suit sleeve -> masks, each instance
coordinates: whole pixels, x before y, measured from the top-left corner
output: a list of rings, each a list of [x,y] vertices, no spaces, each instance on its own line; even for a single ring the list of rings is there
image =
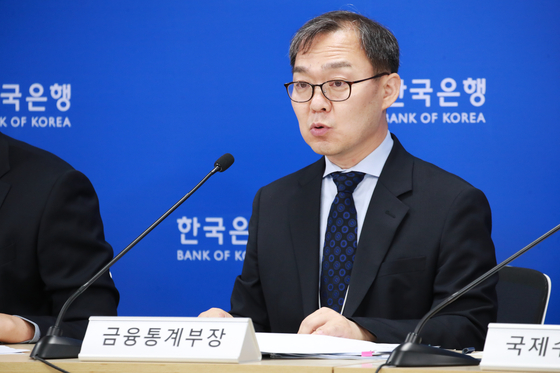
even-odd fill
[[[261,194],[260,189],[253,202],[253,209],[249,225],[249,237],[246,249],[246,255],[241,275],[236,278],[233,289],[231,299],[231,308],[230,313],[236,317],[250,317],[257,332],[271,332],[267,309],[263,292],[259,269],[258,258],[258,249],[257,245],[259,213],[259,202]]]
[[[75,170],[69,170],[61,174],[53,185],[40,220],[40,226],[37,241],[37,257],[40,275],[50,302],[50,314],[41,316],[31,315],[20,315],[38,324],[41,331],[41,335],[45,335],[49,327],[53,325],[60,310],[69,296],[88,280],[113,257],[113,251],[110,245],[105,241],[102,221],[100,216],[98,198],[92,185],[85,175]],[[107,272],[73,302],[68,310],[61,326],[64,336],[83,339],[89,316],[113,316],[117,314],[119,295],[109,274]]]
[[[491,214],[489,205],[483,193],[476,188],[466,188],[458,195],[448,210],[437,249],[437,269],[434,274],[433,288],[429,289],[433,295],[431,303],[432,308],[451,295],[496,265],[494,246],[491,237]],[[488,323],[496,320],[496,301],[495,286],[498,276],[494,276],[465,294],[453,303],[442,310],[428,322],[420,333],[422,343],[457,349],[467,347],[483,348]],[[350,319],[376,335],[378,342],[393,343],[402,343],[408,333],[413,331],[423,314],[418,314],[418,319],[397,320],[386,318],[354,317]],[[429,297],[427,293],[418,296]],[[413,303],[407,307],[416,307]]]

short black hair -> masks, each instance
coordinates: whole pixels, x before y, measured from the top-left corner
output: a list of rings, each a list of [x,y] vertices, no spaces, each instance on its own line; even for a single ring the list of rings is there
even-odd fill
[[[399,66],[399,46],[397,40],[391,31],[377,22],[357,13],[346,11],[333,11],[321,15],[310,20],[303,25],[296,33],[291,40],[289,54],[291,66],[294,67],[297,54],[301,51],[305,53],[310,48],[312,43],[317,36],[323,34],[337,31],[346,27],[351,28],[357,31],[362,47],[376,72],[388,71],[392,73],[397,73]]]

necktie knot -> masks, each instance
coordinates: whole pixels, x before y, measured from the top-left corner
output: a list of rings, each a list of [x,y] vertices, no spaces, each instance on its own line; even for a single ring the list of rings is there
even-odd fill
[[[346,173],[336,172],[332,174],[333,180],[337,187],[337,193],[347,193],[352,194],[356,188],[359,183],[363,180],[365,174],[361,172],[350,172]]]

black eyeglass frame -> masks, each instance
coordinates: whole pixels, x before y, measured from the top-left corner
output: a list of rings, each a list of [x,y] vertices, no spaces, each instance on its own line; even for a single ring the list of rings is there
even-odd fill
[[[331,80],[324,82],[320,84],[313,84],[303,81],[295,81],[284,84],[288,95],[290,99],[294,102],[299,103],[303,103],[308,102],[314,97],[315,87],[320,87],[322,93],[325,98],[332,102],[342,102],[347,100],[350,98],[352,90],[352,85],[369,80],[375,79],[386,75],[390,75],[390,72],[383,72],[378,74],[371,77],[355,81],[349,81],[338,79]],[[349,92],[348,97],[342,100],[333,100],[328,97],[323,89],[323,85],[331,82],[335,82],[337,81],[346,82],[349,86]],[[295,83],[304,83],[309,84],[312,88],[312,92],[311,97],[307,100],[303,101],[299,101],[295,100],[290,96],[289,86]]]

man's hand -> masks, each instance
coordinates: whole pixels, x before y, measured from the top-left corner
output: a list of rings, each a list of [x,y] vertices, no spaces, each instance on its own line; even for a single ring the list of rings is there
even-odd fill
[[[299,329],[298,334],[309,334],[326,335],[338,337],[371,341],[375,341],[375,336],[365,329],[333,310],[327,307],[323,307],[305,318],[302,322]]]
[[[217,318],[231,318],[234,317],[230,315],[230,314],[223,310],[218,308],[212,308],[202,313],[197,317]]]
[[[30,340],[33,338],[35,330],[33,325],[22,319],[18,317],[6,314],[0,313],[0,342],[9,343],[18,343]]]

